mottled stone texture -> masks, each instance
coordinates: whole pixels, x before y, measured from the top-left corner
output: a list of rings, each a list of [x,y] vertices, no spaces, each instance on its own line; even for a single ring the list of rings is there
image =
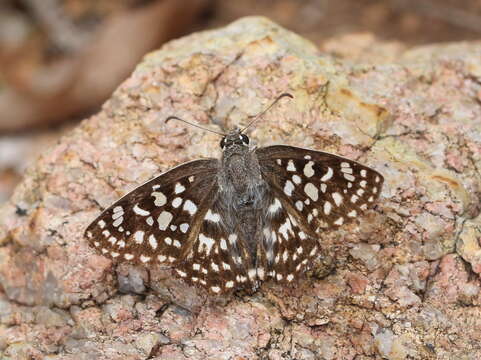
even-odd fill
[[[262,18],[245,18],[219,30],[199,33],[171,42],[158,51],[149,54],[98,113],[81,124],[36,162],[7,205],[1,209],[0,248],[0,353],[7,359],[107,359],[481,359],[481,203],[481,47],[480,43],[439,45],[399,51],[395,61],[362,63],[345,57],[341,59],[321,53],[310,43]],[[289,289],[268,282],[254,295],[237,294],[224,298],[212,298],[172,277],[168,269],[117,266],[93,251],[82,237],[83,230],[99,211],[140,183],[178,163],[203,156],[220,156],[219,137],[178,122],[162,123],[171,114],[216,129],[246,124],[248,117],[258,113],[279,94],[289,90],[296,100],[283,101],[249,132],[259,145],[284,143],[334,152],[366,163],[384,173],[386,181],[378,207],[358,222],[321,237],[324,257],[306,280]]]

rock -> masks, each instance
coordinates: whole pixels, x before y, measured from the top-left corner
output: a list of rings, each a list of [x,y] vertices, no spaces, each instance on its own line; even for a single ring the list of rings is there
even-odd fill
[[[474,219],[469,219],[464,222],[462,229],[458,237],[457,250],[460,255],[466,261],[472,266],[472,270],[480,276],[481,276],[481,216],[479,216]]]
[[[171,42],[147,56],[99,112],[84,122],[34,163],[8,203],[0,211],[0,292],[0,345],[6,354],[35,353],[60,359],[103,358],[162,358],[183,359],[228,358],[338,358],[440,359],[481,357],[479,332],[465,330],[480,328],[481,309],[478,222],[481,205],[481,111],[476,96],[481,90],[480,43],[470,43],[426,46],[398,52],[396,56],[385,55],[384,59],[397,59],[377,66],[321,53],[313,44],[263,18],[244,18],[222,29],[197,33]],[[247,117],[260,113],[278,94],[289,90],[296,99],[279,103],[248,131],[258,145],[282,143],[325,150],[358,160],[382,171],[386,181],[378,206],[354,223],[323,234],[320,243],[327,258],[333,258],[333,271],[299,280],[292,288],[266,282],[255,294],[212,297],[183,283],[166,267],[117,266],[93,250],[82,237],[85,228],[103,208],[144,181],[181,162],[205,156],[219,156],[218,136],[178,122],[163,123],[170,114],[216,130],[247,124]],[[49,309],[46,317],[33,316],[39,308]]]

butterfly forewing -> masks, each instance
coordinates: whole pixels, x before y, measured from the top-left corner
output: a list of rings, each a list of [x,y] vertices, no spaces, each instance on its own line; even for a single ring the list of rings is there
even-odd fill
[[[356,218],[363,212],[373,205],[380,193],[384,179],[377,171],[351,160],[323,152],[281,145],[275,145],[256,150],[263,175],[278,198],[295,218],[301,228],[310,235],[319,234],[325,229],[341,226]]]
[[[197,238],[196,233],[203,218],[203,213],[210,205],[213,191],[215,191],[215,176],[218,166],[218,159],[204,159],[183,164],[153,179],[137,188],[119,200],[106,210],[86,229],[85,236],[94,247],[104,255],[119,261],[124,261],[138,263],[176,263],[188,252],[193,243]]]

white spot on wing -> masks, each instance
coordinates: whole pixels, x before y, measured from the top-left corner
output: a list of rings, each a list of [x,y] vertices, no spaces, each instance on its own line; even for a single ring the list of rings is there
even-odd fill
[[[339,207],[342,203],[343,199],[342,195],[337,192],[334,192],[332,195],[332,197],[336,205],[337,206]]]
[[[279,227],[279,233],[281,233],[285,240],[286,239],[287,241],[289,234],[288,236],[288,232],[292,232],[292,230],[291,223],[289,219],[285,219],[287,220]]]
[[[339,226],[343,224],[344,220],[344,219],[343,217],[339,217],[334,223],[334,224],[339,225]]]
[[[257,274],[260,279],[263,280],[265,276],[265,272],[263,267],[259,267],[257,270]]]
[[[180,183],[176,183],[175,187],[174,192],[177,194],[181,193],[185,191],[185,187]]]
[[[326,174],[321,177],[321,181],[323,182],[327,181],[331,179],[333,175],[333,171],[329,166],[328,169],[326,173]]]
[[[324,213],[325,215],[329,215],[331,211],[332,207],[331,203],[328,201],[327,200],[324,204]]]
[[[284,187],[284,193],[289,196],[291,196],[294,189],[294,187],[293,183],[289,180],[287,180]]]
[[[227,250],[227,244],[225,239],[223,238],[221,238],[220,245],[221,249],[223,250]]]
[[[281,210],[281,205],[280,201],[276,198],[275,198],[273,203],[269,206],[268,211],[272,214],[276,213],[280,208]]]
[[[134,213],[138,214],[137,215],[143,216],[147,216],[151,213],[149,211],[142,209],[137,205],[139,204],[136,204],[133,209]]]
[[[117,212],[115,212],[113,213],[112,218],[113,220],[117,219],[122,216],[123,216],[124,212],[121,210]]]
[[[320,188],[322,193],[325,193],[327,188],[327,185],[325,183],[321,183]]]
[[[173,216],[170,212],[166,211],[163,211],[159,216],[157,219],[159,229],[164,231],[165,230],[166,230],[170,223],[173,218]]]
[[[181,277],[185,277],[187,276],[187,272],[186,274],[185,272],[178,269],[176,269],[176,271]]]
[[[155,197],[155,198],[154,202],[155,206],[160,207],[166,204],[167,200],[166,196],[161,192],[157,192],[155,191],[151,193],[151,196]]]
[[[172,201],[172,205],[174,208],[178,208],[182,203],[182,199],[181,197],[177,197]]]
[[[309,161],[305,166],[303,171],[305,176],[308,177],[312,177],[315,173],[313,167],[314,163],[313,161]]]
[[[158,244],[157,240],[154,235],[151,234],[148,239],[149,243],[152,248],[153,249],[155,250],[157,248]]]
[[[297,183],[297,185],[301,183],[301,179],[300,176],[299,176],[295,174],[292,176],[292,180],[296,185]]]
[[[214,239],[207,237],[203,234],[201,233],[198,238],[199,242],[199,252],[205,251],[203,250],[205,244],[205,246],[207,257],[210,253],[211,249],[214,244]]]
[[[134,233],[134,241],[138,244],[142,244],[144,240],[144,231],[140,231],[140,230]]]
[[[118,227],[121,223],[122,225],[123,220],[123,216],[120,217],[113,222],[112,224],[114,227]]]
[[[317,201],[318,199],[318,189],[311,183],[307,183],[304,188],[304,192],[314,201]]]
[[[220,222],[220,215],[217,213],[216,213],[213,212],[209,209],[206,214],[204,218],[204,219],[209,221],[212,222],[216,223]]]
[[[235,234],[230,234],[228,238],[229,242],[234,245],[236,243],[237,239],[237,235]]]
[[[211,263],[211,267],[215,272],[219,272],[219,266],[215,263]]]
[[[288,171],[295,172],[297,171],[295,166],[293,160],[289,160],[286,168],[287,170]]]
[[[194,215],[195,214],[197,210],[197,206],[190,200],[186,200],[184,203],[183,208],[183,210],[187,211],[190,215]]]
[[[303,202],[299,200],[299,201],[296,202],[295,205],[298,210],[301,211],[303,210],[303,206],[304,206]]]
[[[187,232],[189,228],[189,224],[187,223],[182,223],[179,227],[181,232],[184,233],[186,233]]]

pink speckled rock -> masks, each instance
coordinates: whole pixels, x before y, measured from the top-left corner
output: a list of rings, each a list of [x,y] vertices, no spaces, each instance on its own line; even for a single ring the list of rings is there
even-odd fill
[[[85,121],[38,160],[0,213],[0,354],[6,359],[192,359],[481,359],[481,241],[480,230],[481,108],[478,101],[481,88],[481,43],[469,43],[431,46],[396,52],[378,64],[336,59],[316,49],[312,44],[263,18],[244,18],[222,29],[194,34],[167,44],[160,50],[149,54],[98,113]],[[386,181],[378,207],[356,222],[333,232],[326,232],[320,240],[326,259],[333,259],[328,271],[315,271],[291,289],[267,282],[254,294],[213,298],[171,276],[170,268],[117,266],[93,251],[82,237],[84,229],[104,207],[149,178],[181,162],[205,156],[219,156],[218,136],[177,122],[166,124],[162,120],[173,114],[212,128],[246,125],[247,117],[258,113],[280,93],[290,91],[296,100],[279,104],[249,131],[259,145],[284,143],[334,152],[363,162],[383,172]]]

